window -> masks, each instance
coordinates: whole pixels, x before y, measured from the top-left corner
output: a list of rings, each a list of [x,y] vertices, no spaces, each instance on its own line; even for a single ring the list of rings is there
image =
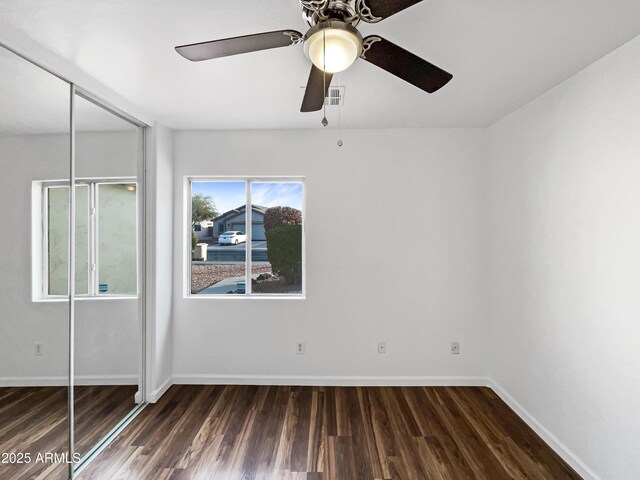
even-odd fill
[[[137,187],[134,181],[86,181],[76,182],[76,244],[75,288],[77,296],[137,296]],[[68,296],[68,247],[69,187],[63,184],[43,183],[42,188],[43,210],[42,214],[43,230],[43,276],[42,289],[44,297]]]
[[[192,179],[188,181],[191,201],[188,230],[190,237],[188,243],[192,250],[188,254],[189,261],[187,294],[200,296],[253,297],[267,296],[300,297],[304,295],[304,178],[242,178],[212,178],[208,179]],[[194,226],[203,221],[212,221],[214,236],[201,240],[194,232]]]

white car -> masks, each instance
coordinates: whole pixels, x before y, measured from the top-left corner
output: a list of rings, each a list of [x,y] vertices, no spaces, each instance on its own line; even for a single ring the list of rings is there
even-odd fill
[[[219,245],[236,245],[240,243],[246,242],[246,234],[240,231],[226,231],[220,235],[218,241]]]

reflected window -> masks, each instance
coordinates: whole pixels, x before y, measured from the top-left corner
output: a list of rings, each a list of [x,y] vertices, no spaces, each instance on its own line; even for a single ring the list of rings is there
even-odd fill
[[[134,181],[101,181],[83,181],[76,185],[76,243],[75,288],[77,296],[137,296],[137,187]],[[68,247],[69,189],[66,185],[43,184],[44,210],[43,214],[44,248],[44,295],[50,297],[68,295]]]

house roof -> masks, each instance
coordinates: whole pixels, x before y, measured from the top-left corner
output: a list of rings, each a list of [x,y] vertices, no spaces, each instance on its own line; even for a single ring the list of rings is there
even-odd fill
[[[219,216],[212,219],[215,221],[225,220],[224,219],[244,213],[246,209],[246,204],[239,207],[228,211]],[[269,207],[262,206],[258,205],[252,205],[252,211],[264,214]]]

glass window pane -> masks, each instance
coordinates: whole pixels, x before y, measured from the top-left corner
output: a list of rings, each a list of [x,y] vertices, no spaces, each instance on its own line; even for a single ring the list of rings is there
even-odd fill
[[[136,185],[131,183],[119,183],[117,184],[97,184],[97,228],[98,238],[97,253],[98,293],[102,295],[137,295],[137,234]]]
[[[68,295],[68,251],[69,245],[68,226],[69,204],[68,199],[69,191],[68,187],[47,187],[48,260],[48,295]],[[76,188],[76,287],[76,295],[88,295],[89,275],[89,222],[88,218],[89,206],[89,186],[79,184]]]
[[[208,181],[206,182],[192,182],[192,221],[191,225],[192,243],[191,294],[215,295],[244,294],[246,277],[246,204],[246,183],[229,181]],[[201,229],[195,229],[196,225],[200,225]]]
[[[302,182],[256,182],[251,184],[252,214],[252,262],[251,266],[252,292],[258,294],[302,294],[302,230],[303,214],[302,210],[303,186]]]

